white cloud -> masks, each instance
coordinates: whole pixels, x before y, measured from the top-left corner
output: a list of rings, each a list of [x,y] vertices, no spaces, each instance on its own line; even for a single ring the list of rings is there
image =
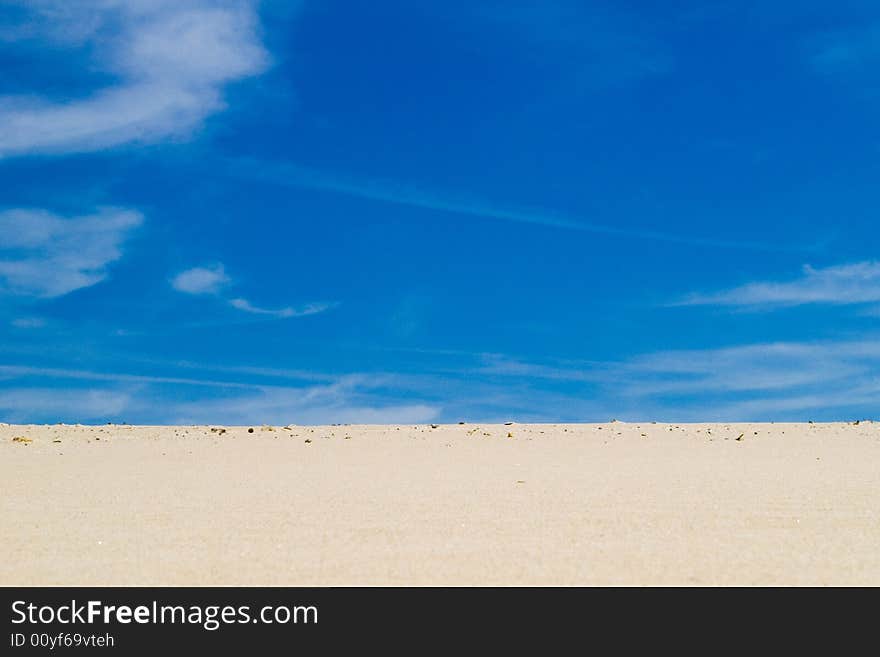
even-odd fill
[[[147,376],[136,374],[13,365],[0,365],[0,379],[24,383],[33,380],[67,381],[62,387],[17,387],[0,389],[0,420],[12,422],[105,420],[126,413],[126,421],[160,423],[249,424],[407,423],[428,422],[440,414],[440,406],[420,401],[409,401],[384,391],[401,383],[396,376],[384,374],[370,375],[353,374],[332,376],[316,375],[328,382],[302,386],[263,385],[230,380],[192,379],[176,376]],[[90,382],[85,389],[76,388],[71,382]],[[176,392],[166,399],[162,394],[170,389]],[[185,394],[176,389],[182,386],[188,388]],[[93,387],[97,381],[102,387]]]
[[[301,387],[261,386],[254,390],[231,396],[184,402],[169,409],[175,423],[212,423],[235,424],[267,423],[282,424],[291,423],[306,424],[355,423],[413,423],[431,421],[440,414],[440,406],[419,401],[409,402],[383,392],[383,388],[394,387],[400,382],[395,375],[348,374],[338,376],[329,383]]]
[[[675,305],[714,305],[770,308],[822,303],[836,305],[880,302],[880,263],[874,260],[819,269],[805,266],[801,278],[784,282],[755,282],[718,293],[710,294],[693,294]]]
[[[237,425],[265,423],[272,424],[329,424],[333,423],[380,424],[394,423],[403,424],[426,422],[436,419],[440,412],[439,406],[421,403],[404,403],[388,401],[339,386],[323,386],[301,389],[267,389],[261,392],[228,398],[212,399],[180,404],[169,410],[175,414],[173,421],[180,424],[203,423],[215,423]]]
[[[545,414],[554,422],[563,417],[595,419],[596,409],[605,409],[606,416],[637,420],[705,421],[770,420],[844,419],[873,416],[880,405],[880,337],[865,336],[853,340],[761,343],[710,349],[660,351],[637,356],[618,362],[557,362],[550,365],[527,362],[497,355],[479,355],[483,363],[476,373],[508,377],[513,383],[505,385],[505,391],[515,391],[517,386],[524,386],[518,402],[514,397],[508,403],[521,403],[523,408],[535,408],[539,399]],[[555,389],[563,383],[567,387],[554,397],[540,388],[541,379],[552,381]],[[595,403],[594,409],[584,404],[584,399]],[[593,414],[579,417],[583,411]]]
[[[639,396],[669,394],[699,396],[720,393],[755,393],[765,397],[775,392],[784,393],[810,386],[832,387],[839,382],[852,382],[880,371],[880,342],[872,340],[819,342],[780,342],[745,345],[715,349],[666,351],[637,357],[621,365],[618,388],[626,394]]]
[[[171,284],[175,290],[189,294],[216,294],[231,281],[226,274],[222,263],[206,267],[195,267],[179,273],[172,279]]]
[[[262,72],[268,66],[268,55],[261,42],[254,0],[85,0],[73,4],[65,0],[32,0],[20,3],[28,9],[29,21],[4,31],[5,39],[47,39],[65,47],[83,47],[93,54],[93,68],[114,76],[116,82],[87,96],[60,101],[38,96],[0,96],[0,157],[18,154],[92,151],[134,142],[151,142],[170,137],[183,138],[199,127],[207,116],[225,108],[222,94],[225,84]]]
[[[248,313],[272,316],[280,318],[292,317],[295,313],[294,308],[287,307],[275,310],[262,308],[254,306],[250,302],[243,298],[234,298],[229,301],[230,305],[237,309]]]
[[[55,379],[100,381],[138,385],[145,384],[167,384],[181,386],[254,389],[265,387],[236,381],[220,381],[209,379],[196,379],[180,377],[169,377],[136,375],[73,369],[0,364],[0,377],[8,377],[12,378],[29,377],[43,379]]]
[[[0,392],[0,419],[14,415],[18,421],[84,418],[105,403],[111,411],[113,401],[126,400],[121,410],[131,422],[256,424],[261,423],[416,423],[436,420],[499,421],[606,421],[613,417],[635,421],[697,421],[844,420],[875,416],[880,403],[880,339],[873,335],[851,340],[749,344],[715,349],[666,351],[646,354],[618,362],[556,362],[550,365],[534,364],[494,355],[474,354],[476,369],[457,367],[418,375],[385,373],[329,374],[248,367],[212,368],[224,373],[222,378],[135,374],[0,364],[0,379],[4,386],[40,385],[43,392],[36,398],[15,389]],[[77,385],[104,392],[80,412],[64,391],[78,390]],[[47,380],[58,386],[60,403],[54,415]]]
[[[487,354],[482,355],[483,365],[478,369],[481,373],[495,375],[543,379],[561,381],[590,381],[594,382],[598,379],[595,371],[576,365],[557,364],[551,365],[532,363],[500,354]]]
[[[325,303],[316,303],[308,304],[300,308],[287,307],[279,309],[266,309],[255,306],[243,298],[236,298],[229,301],[230,305],[235,308],[242,311],[253,314],[264,315],[280,318],[284,318],[306,316],[321,313],[335,306],[337,304]]]
[[[672,351],[643,356],[628,362],[617,378],[609,381],[608,387],[626,398],[647,401],[679,420],[765,420],[852,419],[875,415],[880,399],[880,340],[870,337],[838,341],[764,343],[717,349]]]
[[[219,295],[223,289],[232,282],[221,262],[214,265],[203,267],[195,267],[179,273],[172,278],[171,284],[174,289],[184,293],[198,295],[208,294]],[[262,308],[241,297],[237,297],[225,300],[232,307],[243,312],[280,319],[305,316],[317,314],[335,307],[337,303],[310,303],[298,308],[286,307],[275,309]]]
[[[122,245],[132,230],[142,223],[142,217],[138,212],[117,208],[104,208],[92,215],[64,218],[44,210],[30,209],[13,209],[0,212],[0,293],[46,297],[57,297],[81,288],[89,287],[105,279],[107,275],[107,266],[120,258]]]
[[[119,390],[97,389],[68,389],[36,387],[34,388],[0,389],[0,416],[7,422],[20,423],[41,422],[56,422],[64,420],[85,422],[90,420],[105,421],[109,417],[118,416],[130,406],[132,399],[128,392]]]

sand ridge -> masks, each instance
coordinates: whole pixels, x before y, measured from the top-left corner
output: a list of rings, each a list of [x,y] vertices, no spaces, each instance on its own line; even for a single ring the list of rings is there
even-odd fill
[[[614,422],[603,424],[476,424],[381,426],[172,427],[48,425],[0,425],[1,548],[8,557],[0,565],[0,584],[193,585],[333,585],[880,584],[880,424],[675,424]]]

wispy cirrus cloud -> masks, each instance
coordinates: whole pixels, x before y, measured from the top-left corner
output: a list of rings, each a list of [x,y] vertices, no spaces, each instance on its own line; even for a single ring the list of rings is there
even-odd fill
[[[636,420],[707,421],[757,421],[784,420],[803,421],[814,418],[839,419],[875,416],[880,399],[880,340],[873,335],[851,340],[800,342],[771,342],[705,349],[662,351],[644,354],[616,362],[566,362],[538,363],[495,354],[483,354],[473,376],[499,376],[531,386],[537,392],[522,396],[523,409],[530,399],[547,402],[551,417],[585,407],[584,400],[590,400],[613,417]],[[551,381],[553,389],[565,386],[555,397],[548,397],[539,380]],[[574,415],[575,419],[596,419]]]
[[[393,375],[369,375],[348,374],[325,377],[325,382],[298,386],[258,384],[235,380],[196,379],[171,375],[163,376],[0,364],[0,379],[7,379],[7,388],[0,388],[0,419],[11,422],[64,421],[106,421],[110,419],[147,423],[193,424],[252,424],[411,423],[431,421],[442,411],[438,404],[410,400],[385,390],[397,381]],[[46,387],[45,381],[72,381],[83,386]],[[173,394],[166,399],[163,395],[184,385],[190,391],[185,395]],[[31,385],[33,381],[44,382],[38,386]]]
[[[183,138],[199,127],[206,117],[224,108],[223,89],[228,83],[261,73],[268,65],[268,55],[262,44],[254,0],[85,0],[75,3],[64,0],[20,0],[13,3],[25,10],[25,18],[14,24],[2,26],[4,41],[48,41],[59,47],[80,48],[92,53],[92,67],[114,77],[115,82],[86,96],[60,100],[39,96],[39,90],[28,96],[0,96],[0,157],[36,153],[62,153],[92,151],[135,142],[147,143],[166,138]]]
[[[56,297],[99,283],[108,276],[108,266],[122,257],[122,246],[133,230],[142,223],[142,215],[134,210],[118,208],[104,208],[89,216],[63,217],[42,209],[11,209],[0,212],[0,293],[48,298]]]
[[[256,389],[264,386],[239,381],[173,376],[158,376],[109,372],[99,372],[87,370],[66,368],[40,367],[21,365],[0,365],[0,377],[14,378],[25,377],[33,377],[41,379],[96,381],[131,384],[165,384],[183,386]]]
[[[254,305],[244,298],[235,298],[228,301],[232,307],[245,312],[258,315],[262,315],[280,318],[301,317],[322,313],[338,305],[333,303],[312,303],[296,308],[288,306],[283,308],[273,309],[262,308]]]
[[[673,394],[699,395],[746,392],[766,396],[778,392],[785,393],[811,386],[833,386],[835,382],[851,381],[880,372],[880,343],[870,339],[847,341],[803,342],[771,342],[710,349],[665,351],[636,357],[621,364],[622,372],[631,375],[621,379],[618,388],[630,395],[650,395]]]
[[[173,410],[176,415],[175,422],[184,424],[195,423],[219,423],[235,425],[256,423],[295,424],[382,424],[391,423],[406,424],[432,421],[442,411],[438,405],[381,398],[357,387],[344,384],[325,385],[300,389],[268,389],[249,394],[226,398],[218,398],[179,404]]]
[[[480,355],[482,362],[478,370],[483,374],[521,377],[559,381],[597,382],[600,378],[596,371],[604,365],[600,363],[556,363],[550,364],[529,362],[501,354],[488,353]]]
[[[219,379],[208,374],[193,376],[190,364],[166,364],[161,375],[11,364],[1,366],[0,420],[34,421],[48,418],[78,421],[107,403],[107,415],[91,418],[164,423],[294,423],[472,421],[606,421],[612,417],[636,421],[790,421],[855,419],[874,416],[880,400],[880,341],[873,335],[850,340],[758,343],[711,349],[658,351],[618,361],[529,361],[499,354],[472,354],[472,365],[411,374],[377,373],[329,374],[250,367],[194,367],[198,370],[223,372]],[[60,411],[52,409],[51,395],[58,390],[71,392],[60,397]],[[74,398],[92,404],[78,410],[73,404]],[[78,398],[80,387],[96,396]]]
[[[817,247],[810,245],[782,245],[774,243],[749,242],[679,234],[643,228],[611,225],[587,222],[563,213],[544,209],[521,209],[455,193],[431,191],[389,180],[348,177],[316,170],[290,163],[277,163],[244,159],[227,160],[227,172],[232,175],[278,185],[329,191],[353,197],[469,217],[535,225],[614,237],[696,246],[776,252],[813,252]]]
[[[629,365],[638,376],[621,386],[621,392],[629,397],[656,401],[661,405],[680,404],[679,418],[710,420],[786,420],[805,421],[814,417],[828,419],[853,419],[876,416],[876,409],[880,401],[880,342],[874,335],[857,339],[840,341],[784,342],[747,345],[717,349],[672,351],[650,355],[633,360]]]
[[[766,309],[814,304],[844,305],[880,302],[880,261],[866,261],[823,268],[804,267],[800,278],[781,282],[753,282],[721,292],[705,294],[692,294],[673,304],[687,306],[711,305],[745,307],[757,309]]]
[[[0,389],[0,416],[5,422],[26,423],[42,421],[57,422],[61,418],[76,422],[97,421],[105,421],[109,417],[117,417],[132,404],[132,394],[123,390],[99,388],[71,389],[44,387],[24,387],[12,389]]]
[[[246,299],[241,297],[227,298],[223,296],[222,292],[234,282],[228,275],[222,262],[209,265],[194,267],[178,273],[171,280],[171,286],[179,292],[192,295],[209,295],[219,297],[227,304],[235,309],[246,313],[281,319],[306,316],[318,314],[329,310],[339,304],[328,302],[315,302],[306,304],[300,307],[287,306],[275,309],[270,309],[257,306]]]

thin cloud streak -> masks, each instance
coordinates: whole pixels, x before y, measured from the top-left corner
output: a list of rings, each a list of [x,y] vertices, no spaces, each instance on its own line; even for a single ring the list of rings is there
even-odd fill
[[[300,308],[286,307],[278,309],[268,309],[255,306],[242,297],[229,300],[229,305],[241,311],[256,315],[260,315],[277,318],[283,318],[302,317],[322,313],[334,307],[339,304],[333,303],[314,303],[308,304]]]
[[[6,378],[7,392],[9,384],[68,379],[108,384],[103,393],[127,395],[126,414],[162,422],[267,423],[380,422],[459,421],[517,420],[522,421],[605,421],[613,417],[629,420],[701,421],[751,421],[825,419],[852,419],[869,416],[880,401],[880,342],[869,335],[848,341],[760,343],[714,349],[652,352],[617,362],[557,361],[548,364],[521,360],[499,354],[473,354],[474,365],[447,372],[436,368],[429,374],[414,375],[381,373],[325,374],[257,367],[216,367],[190,363],[168,363],[177,369],[214,370],[240,376],[245,380],[214,380],[174,375],[159,376],[12,365],[0,366],[0,378]],[[182,395],[173,388],[188,385],[194,392]],[[284,379],[303,380],[306,385],[286,385]],[[28,420],[22,405],[15,416]],[[200,387],[224,393],[197,392]],[[155,403],[169,393],[168,403]],[[48,401],[37,409],[49,409]]]
[[[134,400],[129,392],[117,390],[93,389],[77,390],[76,389],[40,388],[0,389],[0,415],[6,422],[21,423],[32,422],[40,418],[53,422],[58,422],[60,418],[75,418],[79,420],[95,420],[104,421],[109,417],[116,416],[126,411]]]
[[[392,403],[364,395],[355,390],[341,389],[334,386],[326,386],[297,390],[293,389],[264,391],[231,399],[212,399],[179,404],[172,410],[176,415],[174,421],[179,424],[214,423],[234,425],[263,423],[274,424],[294,423],[299,424],[382,424],[391,423],[406,424],[431,421],[436,418],[440,411],[439,407],[422,403]]]
[[[390,395],[385,389],[395,383],[395,375],[340,375],[324,383],[301,386],[287,386],[156,376],[151,376],[39,367],[4,365],[0,367],[0,379],[21,379],[24,386],[0,389],[0,420],[19,422],[30,422],[48,418],[57,423],[59,416],[72,421],[95,420],[133,416],[151,423],[193,424],[250,424],[403,423],[425,422],[436,418],[440,411],[439,405]],[[37,387],[28,387],[25,381],[30,378],[49,380],[56,378],[105,383],[109,386],[82,389]],[[182,402],[178,394],[163,399],[162,385],[228,388],[221,396],[188,394]]]
[[[617,417],[637,420],[765,421],[779,419],[806,421],[805,412],[841,419],[843,412],[870,413],[880,402],[880,341],[868,335],[858,339],[835,341],[762,343],[702,350],[678,350],[649,353],[618,362],[546,365],[492,354],[474,373],[505,376],[513,381],[533,382],[537,379],[568,383],[576,388],[566,393],[575,404],[580,397],[599,400]]]
[[[714,294],[693,294],[671,305],[686,306],[712,305],[765,308],[788,307],[812,304],[848,305],[880,302],[880,261],[867,261],[818,269],[805,265],[801,278],[784,282],[754,282]]]
[[[0,365],[0,377],[32,377],[114,382],[119,383],[148,384],[167,384],[227,388],[259,389],[273,386],[229,381],[222,381],[173,377],[168,377],[92,371],[55,368],[9,365]]]
[[[501,207],[482,200],[423,190],[389,181],[348,179],[293,164],[277,164],[245,159],[236,159],[227,161],[227,169],[230,174],[266,183],[334,192],[353,197],[428,210],[446,212],[459,215],[499,220],[625,238],[697,246],[775,252],[809,252],[817,250],[816,246],[787,246],[687,236],[651,230],[623,228],[600,224],[582,222],[564,214],[541,209],[529,210]]]
[[[353,389],[375,389],[397,385],[406,381],[407,377],[390,373],[348,373],[338,374],[254,367],[227,367],[188,363],[163,363],[179,369],[202,370],[261,377],[303,381],[322,384],[308,387],[261,383],[172,376],[159,376],[112,372],[100,372],[89,370],[4,364],[0,366],[0,378],[24,378],[33,377],[47,379],[57,378],[62,379],[96,381],[131,384],[164,384],[252,390],[256,391],[277,390],[292,390],[336,388]],[[161,361],[144,360],[149,363],[161,363]]]

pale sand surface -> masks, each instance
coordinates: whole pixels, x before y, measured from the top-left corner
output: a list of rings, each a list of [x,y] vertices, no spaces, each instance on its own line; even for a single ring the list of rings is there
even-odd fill
[[[880,584],[880,423],[848,424],[674,425],[609,423],[604,425],[499,425],[280,427],[229,428],[224,434],[206,427],[54,426],[0,426],[0,584],[273,585]]]

